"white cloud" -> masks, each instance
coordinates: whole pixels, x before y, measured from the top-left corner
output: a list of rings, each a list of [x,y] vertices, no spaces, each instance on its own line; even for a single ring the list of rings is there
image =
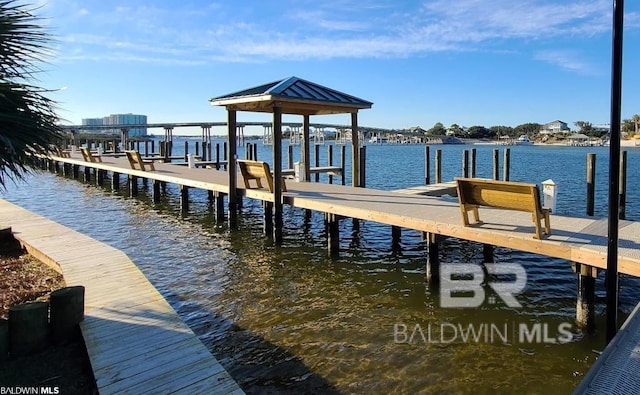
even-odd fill
[[[548,63],[559,67],[568,71],[575,72],[580,74],[589,75],[598,74],[595,66],[589,62],[585,61],[581,59],[581,54],[576,51],[570,50],[545,50],[543,51],[539,51],[534,54],[534,59]]]
[[[242,6],[241,2],[230,5],[219,1],[195,8],[181,7],[170,9],[157,6],[103,5],[103,10],[80,8],[84,24],[69,23],[70,29],[78,29],[62,36],[69,60],[80,47],[88,58],[109,59],[110,51],[118,51],[131,61],[144,61],[161,56],[179,63],[200,64],[217,59],[239,62],[245,61],[256,62],[273,59],[404,57],[442,51],[508,51],[522,44],[536,43],[537,48],[554,45],[556,40],[580,40],[610,31],[611,9],[609,0],[523,0],[519,1],[505,0],[429,0],[417,7],[411,2],[407,5],[386,0],[365,3],[353,0],[334,0],[323,2],[303,0],[292,3],[284,2],[278,6]],[[551,51],[540,51],[535,58],[573,71],[586,70],[587,64],[580,65],[568,58],[553,56]],[[638,14],[628,13],[628,19],[638,21]]]

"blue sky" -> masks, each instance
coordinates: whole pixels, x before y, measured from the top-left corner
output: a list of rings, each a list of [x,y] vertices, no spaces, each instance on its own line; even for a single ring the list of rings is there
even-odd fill
[[[209,98],[295,75],[373,102],[373,109],[360,111],[360,125],[390,128],[431,127],[434,123],[493,126],[562,120],[572,125],[580,119],[596,124],[609,123],[612,0],[493,0],[357,1],[353,0],[195,1],[47,0],[37,14],[47,18],[48,29],[56,36],[55,53],[40,78],[42,86],[59,90],[51,96],[61,104],[60,116],[75,125],[85,118],[128,112],[147,114],[150,122],[225,121],[225,109],[209,106]],[[640,12],[639,2],[627,1],[624,40],[623,119],[640,112]],[[313,116],[311,122],[348,124],[350,119],[346,116]],[[266,114],[239,113],[239,121],[270,120]],[[285,120],[300,121],[296,116]]]

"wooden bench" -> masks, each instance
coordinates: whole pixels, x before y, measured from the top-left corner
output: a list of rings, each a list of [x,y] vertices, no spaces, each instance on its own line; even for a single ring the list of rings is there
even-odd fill
[[[132,169],[137,170],[136,166],[142,171],[147,171],[146,166],[150,170],[155,171],[154,161],[150,160],[143,160],[139,152],[134,150],[129,151],[125,151],[125,153]]]
[[[550,235],[550,210],[541,207],[539,190],[537,185],[533,184],[473,178],[456,178],[457,190],[464,225],[469,226],[468,212],[472,210],[476,223],[480,222],[478,207],[485,206],[511,210],[530,212],[535,226],[535,238],[542,239],[545,233]],[[544,234],[541,224],[542,219],[545,223]]]
[[[263,188],[261,180],[266,178],[268,189],[272,194],[274,191],[274,183],[272,174],[269,167],[268,163],[260,161],[242,160],[237,160],[244,182],[245,188],[252,189],[249,181],[254,180],[256,184],[256,188]],[[282,178],[282,191],[286,192],[286,187],[285,180]]]
[[[55,153],[58,157],[65,158],[71,158],[71,153],[68,151],[63,151],[60,147],[56,146],[54,147],[53,148]]]
[[[86,162],[92,162],[96,163],[97,162],[102,162],[102,158],[99,156],[93,156],[93,155],[90,149],[85,147],[81,147],[80,149],[83,157]]]

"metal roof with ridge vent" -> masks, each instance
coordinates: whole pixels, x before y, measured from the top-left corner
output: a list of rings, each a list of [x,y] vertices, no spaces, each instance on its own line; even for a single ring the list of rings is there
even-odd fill
[[[296,77],[288,78],[210,99],[211,105],[224,106],[238,111],[273,112],[273,107],[281,107],[284,114],[315,115],[353,113],[360,109],[372,108],[373,103],[321,85]]]

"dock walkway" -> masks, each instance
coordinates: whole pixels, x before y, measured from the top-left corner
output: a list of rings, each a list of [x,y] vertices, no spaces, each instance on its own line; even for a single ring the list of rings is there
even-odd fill
[[[585,376],[574,392],[575,395],[590,394],[630,394],[637,393],[640,386],[640,303],[634,309],[612,341],[608,345]]]
[[[61,272],[68,285],[83,285],[85,289],[85,319],[80,325],[99,393],[106,394],[176,393],[239,394],[244,393],[237,384],[129,258],[123,252],[75,231],[0,199],[0,216],[2,224],[11,226],[15,236],[31,254]]]
[[[481,207],[482,223],[467,227],[463,226],[458,201],[428,196],[330,184],[296,182],[288,179],[286,192],[282,194],[284,202],[293,206],[345,217],[361,219],[438,235],[474,241],[552,257],[560,258],[606,270],[607,240],[607,219],[551,215],[551,235],[541,240],[533,239],[534,227],[530,213]],[[76,156],[71,158],[53,158],[58,162],[87,167],[227,194],[229,190],[227,172],[210,169],[190,168],[157,162],[155,171],[132,170],[126,159],[105,157],[101,163],[89,163]],[[640,222],[621,220],[619,234],[619,272],[640,277]],[[273,202],[273,195],[265,189],[245,189],[239,173],[237,189],[239,196]]]

